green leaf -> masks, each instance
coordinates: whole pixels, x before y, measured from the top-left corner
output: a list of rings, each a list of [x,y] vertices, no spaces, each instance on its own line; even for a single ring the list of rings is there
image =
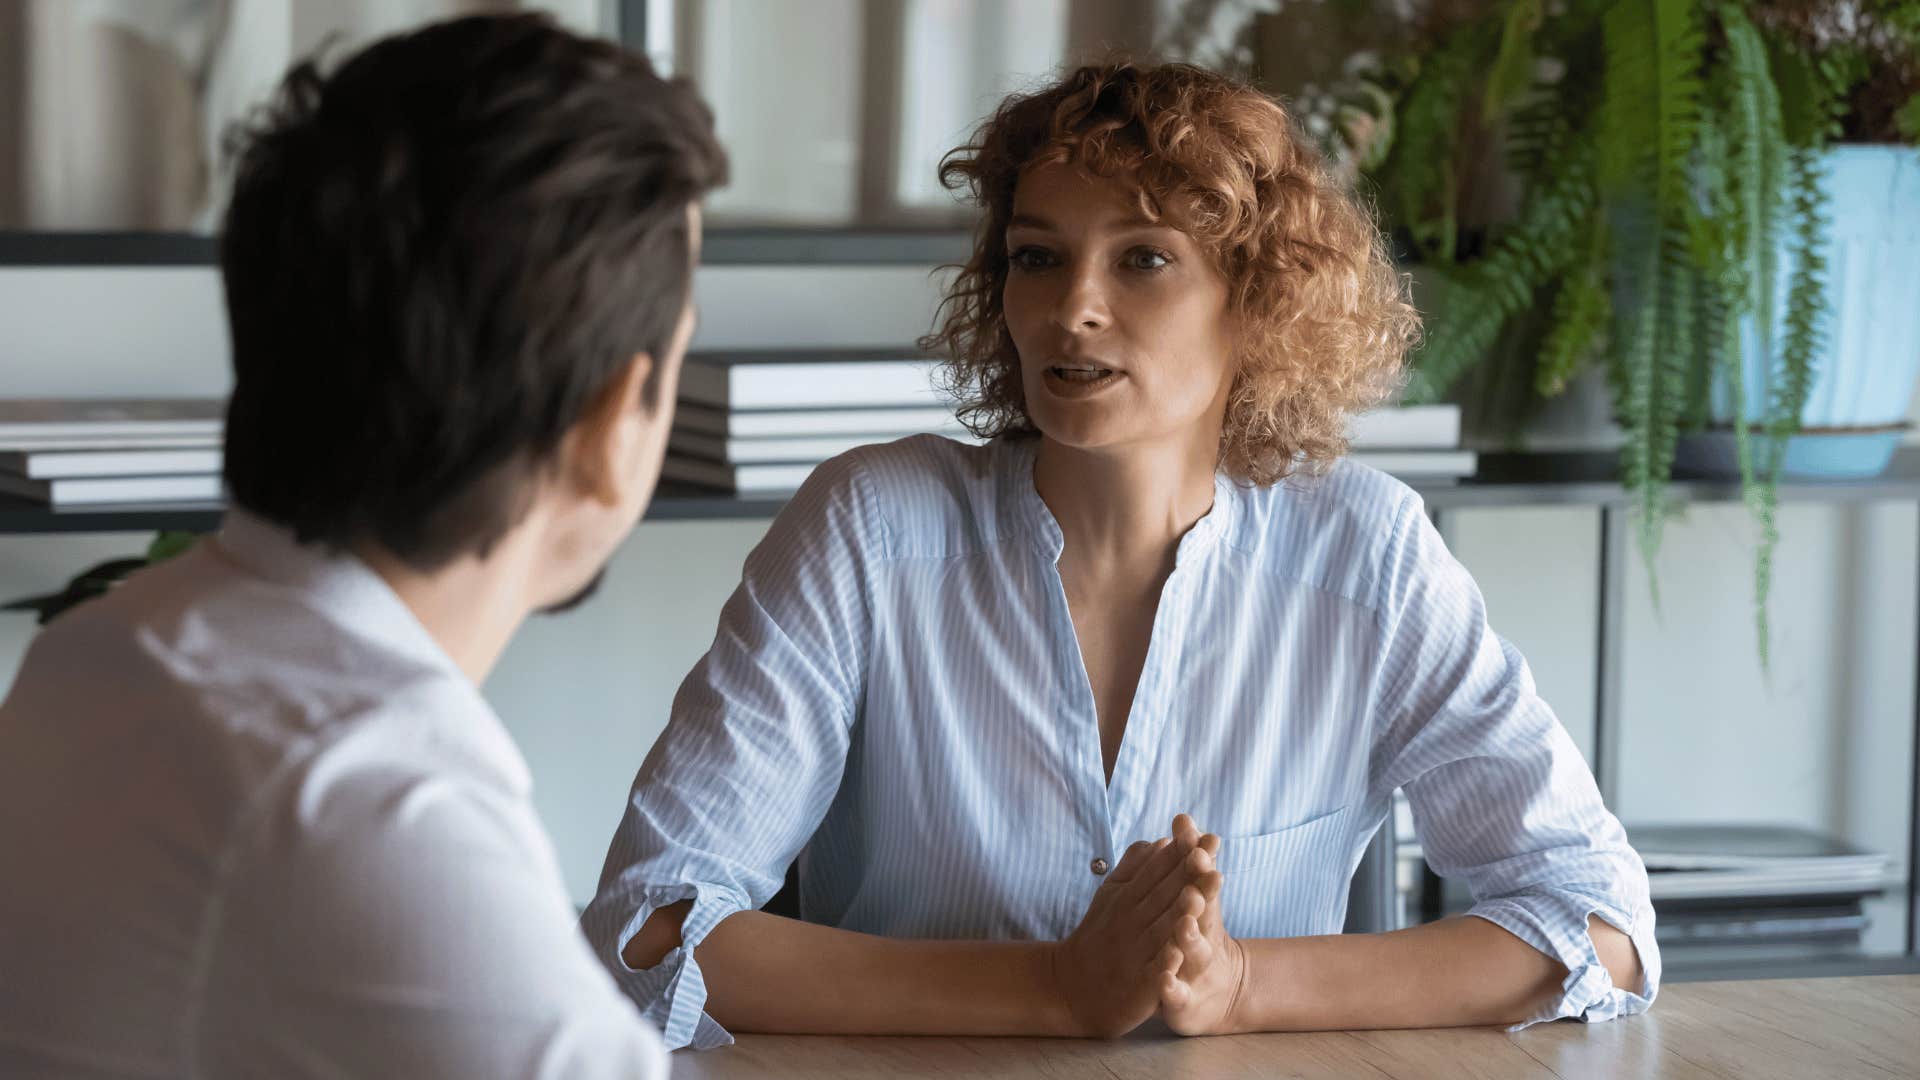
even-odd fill
[[[1821,186],[1821,155],[1811,148],[1796,147],[1790,156],[1794,269],[1789,280],[1785,339],[1770,404],[1767,428],[1773,451],[1783,455],[1785,440],[1796,432],[1815,375],[1814,360],[1824,346],[1825,284],[1826,261],[1821,246],[1829,227]]]
[[[200,534],[189,531],[162,531],[152,540],[147,552],[147,559],[149,563],[155,564],[169,560],[187,551],[200,539]]]
[[[1433,50],[1421,58],[1418,71],[1402,98],[1394,126],[1394,141],[1378,178],[1383,191],[1383,205],[1392,213],[1395,223],[1407,229],[1428,261],[1451,263],[1455,257],[1458,193],[1458,144],[1465,106],[1497,45],[1496,25],[1487,18],[1469,21],[1448,33]]]
[[[1516,222],[1481,260],[1453,274],[1447,303],[1439,305],[1423,346],[1414,358],[1414,373],[1406,397],[1411,402],[1434,401],[1444,394],[1465,371],[1480,362],[1509,320],[1533,304],[1537,293],[1563,271],[1580,247],[1575,241],[1583,229],[1590,229],[1595,202],[1590,163],[1575,146],[1563,146],[1555,153],[1552,182],[1528,189]]]
[[[1813,60],[1788,43],[1774,36],[1767,41],[1774,84],[1778,90],[1785,137],[1792,145],[1812,145],[1818,143],[1825,128],[1824,120],[1830,110],[1824,83]]]
[[[1920,143],[1920,93],[1917,93],[1895,111],[1894,123],[1902,138],[1911,143]]]
[[[1544,14],[1542,0],[1514,0],[1503,21],[1498,49],[1488,80],[1483,100],[1482,119],[1491,124],[1507,113],[1532,87],[1534,66],[1533,35],[1541,26]]]
[[[1601,218],[1595,215],[1582,256],[1563,282],[1554,304],[1550,328],[1542,344],[1540,363],[1535,373],[1535,390],[1541,397],[1552,397],[1562,393],[1590,354],[1609,320],[1611,309],[1605,285],[1605,230],[1599,226]]]
[[[1622,449],[1621,473],[1638,513],[1641,549],[1657,608],[1658,592],[1654,561],[1667,511],[1665,496],[1687,390],[1686,362],[1694,353],[1692,322],[1697,273],[1692,256],[1699,230],[1692,164],[1701,129],[1703,32],[1692,0],[1621,0],[1604,17],[1605,81],[1600,134],[1600,186],[1609,208],[1613,324],[1609,335],[1611,380],[1627,437]]]

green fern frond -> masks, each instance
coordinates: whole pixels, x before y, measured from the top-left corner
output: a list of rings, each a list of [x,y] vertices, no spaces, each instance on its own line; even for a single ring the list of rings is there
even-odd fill
[[[1896,128],[1903,139],[1910,143],[1920,143],[1920,94],[1916,94],[1895,111],[1894,121]]]
[[[1704,37],[1693,0],[1655,0],[1651,3],[1658,39],[1658,104],[1659,124],[1656,165],[1656,195],[1663,217],[1671,213],[1673,221],[1698,210],[1691,193],[1690,160],[1699,134],[1704,81],[1701,69]]]
[[[1622,477],[1639,512],[1640,544],[1656,606],[1658,594],[1654,563],[1666,514],[1665,498],[1686,390],[1685,360],[1692,354],[1694,269],[1690,260],[1700,209],[1693,190],[1692,161],[1701,126],[1703,32],[1693,0],[1624,0],[1608,10],[1604,20],[1606,79],[1601,122],[1600,185],[1610,205],[1614,326],[1610,339],[1614,386],[1628,435],[1622,450]]]
[[[1778,540],[1776,487],[1781,456],[1772,440],[1767,441],[1764,460],[1757,458],[1746,386],[1746,357],[1741,353],[1738,328],[1741,315],[1752,316],[1760,371],[1773,370],[1778,237],[1785,196],[1789,149],[1777,68],[1769,59],[1766,43],[1740,4],[1727,2],[1716,11],[1726,40],[1720,114],[1729,126],[1729,146],[1723,198],[1715,204],[1715,216],[1723,222],[1726,242],[1716,263],[1718,283],[1730,302],[1718,332],[1725,354],[1714,369],[1724,373],[1733,399],[1735,436],[1744,499],[1757,526],[1753,597],[1758,654],[1763,673],[1770,671],[1770,621],[1768,613],[1773,559]]]
[[[1720,331],[1728,302],[1714,276],[1700,271],[1697,265],[1691,267],[1694,279],[1691,314],[1692,336],[1691,349],[1684,362],[1686,366],[1686,388],[1679,419],[1682,432],[1701,431],[1712,423],[1712,379],[1724,364],[1726,343]]]
[[[1407,229],[1428,261],[1451,263],[1455,257],[1458,193],[1457,149],[1464,112],[1463,103],[1468,100],[1498,43],[1496,23],[1484,18],[1461,25],[1446,36],[1431,53],[1422,58],[1419,74],[1403,98],[1395,124],[1396,136],[1381,171],[1382,186],[1388,195],[1387,204],[1399,224]]]
[[[1790,144],[1798,146],[1823,145],[1832,129],[1833,104],[1828,88],[1828,79],[1816,61],[1788,42],[1776,37],[1768,39],[1769,63],[1779,95],[1785,137]]]
[[[1588,227],[1596,205],[1590,167],[1584,157],[1570,150],[1561,156],[1550,183],[1527,191],[1516,225],[1502,234],[1485,257],[1454,276],[1452,299],[1439,310],[1424,345],[1414,359],[1414,372],[1404,398],[1412,403],[1438,400],[1467,369],[1479,362],[1508,321],[1533,303],[1539,290],[1550,283],[1570,263],[1581,227]]]
[[[1605,283],[1605,230],[1597,226],[1601,218],[1593,214],[1586,247],[1563,280],[1552,311],[1551,326],[1543,342],[1540,361],[1535,374],[1535,391],[1544,398],[1560,395],[1595,347],[1612,314]]]
[[[1681,226],[1668,227],[1661,242],[1655,313],[1652,321],[1651,353],[1635,359],[1646,368],[1640,384],[1648,388],[1628,444],[1638,461],[1641,483],[1635,493],[1640,529],[1640,545],[1657,611],[1659,600],[1655,563],[1668,510],[1665,499],[1682,418],[1688,395],[1688,364],[1694,353],[1694,295],[1699,278],[1687,255],[1687,238]]]
[[[1501,134],[1507,169],[1528,188],[1551,181],[1550,172],[1568,142],[1576,138],[1590,138],[1584,127],[1576,131],[1576,121],[1584,124],[1595,110],[1596,80],[1562,77],[1537,80],[1530,91],[1520,97],[1505,117]]]
[[[1753,595],[1757,651],[1762,672],[1770,672],[1770,622],[1768,611],[1773,555],[1779,539],[1776,519],[1777,505],[1776,473],[1760,476],[1752,437],[1753,421],[1748,406],[1745,379],[1745,359],[1740,350],[1739,310],[1729,303],[1721,310],[1717,335],[1720,339],[1718,371],[1725,374],[1733,401],[1735,442],[1742,481],[1743,499],[1755,521],[1758,534],[1755,554]]]
[[[1533,36],[1541,27],[1544,17],[1544,0],[1513,0],[1502,22],[1498,47],[1487,82],[1482,104],[1483,119],[1491,124],[1504,115],[1532,89],[1534,61]]]
[[[1507,117],[1502,139],[1506,169],[1524,184],[1531,185],[1543,181],[1542,171],[1557,147],[1565,141],[1569,114],[1552,87],[1537,87],[1534,96]]]
[[[1727,43],[1727,59],[1721,70],[1728,83],[1724,115],[1730,125],[1727,178],[1730,201],[1720,209],[1729,231],[1728,256],[1722,265],[1727,277],[1721,282],[1738,308],[1753,315],[1763,351],[1771,357],[1780,210],[1783,204],[1788,146],[1781,94],[1761,36],[1738,4],[1726,3],[1719,12]]]
[[[1610,381],[1616,394],[1616,407],[1628,434],[1622,448],[1621,471],[1623,484],[1642,510],[1642,550],[1657,539],[1661,511],[1658,479],[1659,460],[1654,441],[1659,406],[1656,381],[1661,233],[1650,202],[1618,202],[1609,209],[1610,246],[1610,277],[1614,291],[1609,342]],[[1657,599],[1656,580],[1652,588]]]
[[[1785,439],[1798,430],[1799,420],[1814,378],[1814,359],[1823,344],[1824,289],[1826,264],[1820,245],[1830,225],[1821,188],[1820,153],[1808,147],[1795,147],[1790,156],[1793,228],[1793,271],[1789,280],[1784,339],[1778,377],[1774,384],[1767,425],[1771,449],[1783,455]]]

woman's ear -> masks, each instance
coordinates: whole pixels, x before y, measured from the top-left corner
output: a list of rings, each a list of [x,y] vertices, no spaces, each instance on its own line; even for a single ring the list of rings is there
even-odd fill
[[[653,372],[656,361],[650,353],[640,352],[601,387],[566,437],[563,469],[572,488],[581,496],[604,505],[618,505],[625,499],[649,417],[641,402],[642,392]]]

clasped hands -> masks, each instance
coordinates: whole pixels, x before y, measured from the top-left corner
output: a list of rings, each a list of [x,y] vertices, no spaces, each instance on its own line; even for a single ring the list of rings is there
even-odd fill
[[[1200,832],[1190,816],[1176,816],[1170,837],[1134,843],[1103,880],[1077,929],[1054,947],[1050,964],[1056,991],[1066,1005],[1076,1032],[1096,1038],[1117,1038],[1158,1013],[1172,1031],[1184,1035],[1217,1034],[1241,1030],[1236,1012],[1247,980],[1247,959],[1243,947],[1225,933],[1221,905],[1222,875],[1215,865],[1221,838]]]

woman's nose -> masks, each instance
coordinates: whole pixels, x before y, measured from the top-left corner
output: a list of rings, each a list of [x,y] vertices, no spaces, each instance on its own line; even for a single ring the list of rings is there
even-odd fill
[[[1071,332],[1080,333],[1100,330],[1108,326],[1112,318],[1104,283],[1095,272],[1077,270],[1072,273],[1056,307],[1055,320],[1059,326]]]

